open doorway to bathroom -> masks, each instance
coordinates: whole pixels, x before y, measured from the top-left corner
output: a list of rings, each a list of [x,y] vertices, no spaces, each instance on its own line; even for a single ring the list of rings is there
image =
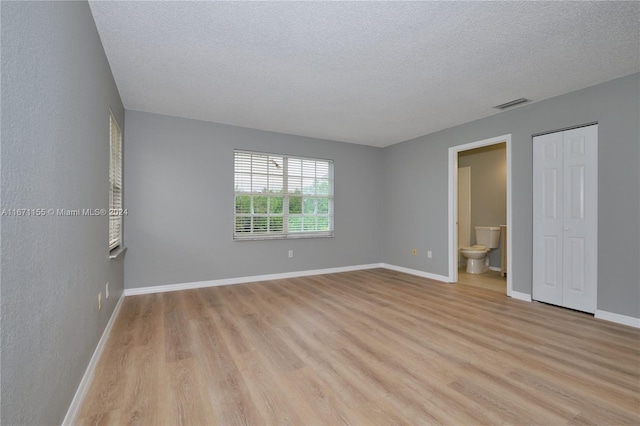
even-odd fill
[[[512,291],[511,256],[511,236],[509,230],[511,226],[511,134],[449,148],[449,281],[499,291],[510,296]],[[492,228],[480,228],[485,235],[492,235],[494,242],[476,241],[476,226]],[[492,248],[487,255],[481,248],[473,249],[469,248],[481,243]],[[468,270],[474,273],[467,273],[467,262],[475,264]],[[465,247],[465,257],[461,253],[460,247]]]

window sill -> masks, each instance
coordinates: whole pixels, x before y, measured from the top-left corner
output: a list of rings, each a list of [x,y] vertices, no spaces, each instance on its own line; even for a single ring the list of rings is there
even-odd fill
[[[331,233],[323,234],[290,235],[282,235],[260,236],[234,237],[233,242],[251,241],[256,241],[279,240],[307,239],[320,238],[333,238],[335,234]]]
[[[109,259],[116,259],[125,253],[127,249],[127,247],[123,247],[121,246],[114,249],[109,252]]]

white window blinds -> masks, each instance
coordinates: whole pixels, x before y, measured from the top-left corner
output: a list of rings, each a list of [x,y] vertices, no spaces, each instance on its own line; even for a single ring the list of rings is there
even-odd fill
[[[234,212],[234,239],[294,238],[332,236],[334,227],[333,214],[333,161],[242,151],[234,151],[234,185],[235,189]]]
[[[109,181],[110,186],[109,197],[109,249],[112,250],[120,246],[122,237],[122,211],[123,207],[122,198],[122,136],[120,128],[112,113],[110,113],[110,148]]]

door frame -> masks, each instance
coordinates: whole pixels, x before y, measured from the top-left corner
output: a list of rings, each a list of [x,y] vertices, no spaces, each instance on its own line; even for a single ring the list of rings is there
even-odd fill
[[[449,272],[448,279],[450,283],[456,283],[458,280],[458,252],[457,241],[458,235],[456,223],[458,204],[457,198],[458,188],[457,176],[458,172],[458,153],[463,151],[501,143],[505,143],[506,147],[506,157],[507,169],[506,173],[507,229],[507,296],[511,297],[513,290],[513,275],[512,236],[513,232],[512,223],[512,164],[511,133],[499,136],[448,148],[448,155],[449,170],[448,189],[448,198],[449,202],[448,215],[449,265]]]

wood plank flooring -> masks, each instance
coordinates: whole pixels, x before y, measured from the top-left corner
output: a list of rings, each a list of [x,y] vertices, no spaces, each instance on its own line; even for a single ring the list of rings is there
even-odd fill
[[[640,330],[594,319],[589,315],[550,306],[513,300],[498,292],[467,286],[449,285],[384,269],[361,271],[130,297],[125,298],[76,423],[80,424],[201,425],[281,425],[484,424],[597,425],[640,424]]]
[[[467,285],[501,292],[502,294],[506,294],[507,284],[506,277],[502,277],[499,271],[490,271],[480,274],[471,274],[466,272],[466,266],[458,269],[458,280],[457,284],[463,285]]]

